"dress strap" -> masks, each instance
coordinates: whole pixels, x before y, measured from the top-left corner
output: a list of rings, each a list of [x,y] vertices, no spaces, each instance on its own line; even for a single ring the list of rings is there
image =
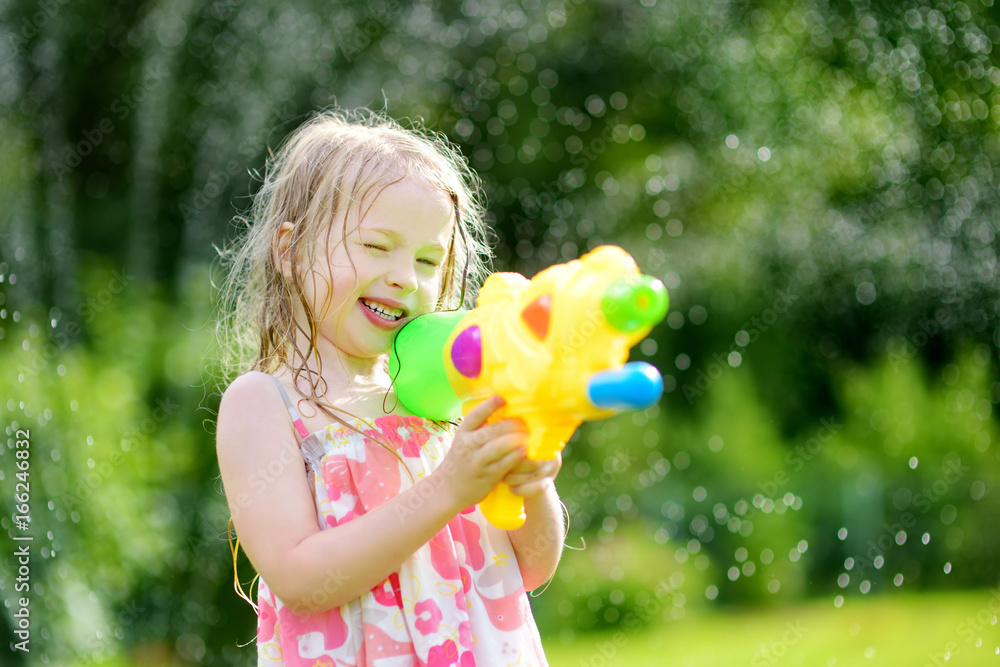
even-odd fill
[[[304,424],[297,410],[291,400],[283,384],[275,377],[269,375],[274,381],[280,392],[288,410],[293,423],[298,433],[303,439],[308,437],[309,433]]]

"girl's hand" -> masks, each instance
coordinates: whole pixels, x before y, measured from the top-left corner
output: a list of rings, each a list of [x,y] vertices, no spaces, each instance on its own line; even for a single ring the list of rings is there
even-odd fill
[[[491,424],[485,424],[488,418],[505,404],[501,396],[492,396],[469,412],[458,429],[450,450],[442,463],[432,476],[436,478],[437,486],[451,495],[457,508],[461,510],[478,503],[503,479],[516,467],[525,461],[528,431],[521,420],[507,419]]]
[[[561,468],[561,452],[558,452],[554,460],[542,461],[535,461],[527,458],[512,469],[506,476],[503,481],[510,486],[512,492],[526,498],[530,498],[544,494],[553,483]]]

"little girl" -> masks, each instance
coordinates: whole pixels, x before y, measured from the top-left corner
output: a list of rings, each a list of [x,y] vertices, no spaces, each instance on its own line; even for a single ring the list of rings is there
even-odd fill
[[[225,391],[218,416],[217,447],[221,475],[236,531],[259,577],[258,605],[258,665],[320,666],[367,665],[546,665],[545,657],[525,593],[551,578],[560,556],[565,531],[553,482],[561,461],[533,462],[525,457],[525,425],[510,418],[487,423],[504,402],[499,396],[484,400],[457,426],[412,416],[395,399],[386,359],[395,335],[405,322],[426,312],[463,306],[467,279],[479,282],[485,273],[485,227],[477,180],[458,153],[440,138],[410,130],[376,114],[322,113],[298,129],[270,163],[250,214],[250,229],[231,257],[231,270],[223,294],[222,342],[242,372]],[[514,532],[489,525],[476,505],[502,479],[525,498],[526,524]]]

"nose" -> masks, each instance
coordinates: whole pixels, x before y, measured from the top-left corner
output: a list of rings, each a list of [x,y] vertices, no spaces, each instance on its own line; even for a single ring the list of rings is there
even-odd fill
[[[416,290],[419,284],[416,269],[410,264],[406,262],[393,261],[387,269],[386,280],[389,285],[400,288],[405,292],[411,292]]]

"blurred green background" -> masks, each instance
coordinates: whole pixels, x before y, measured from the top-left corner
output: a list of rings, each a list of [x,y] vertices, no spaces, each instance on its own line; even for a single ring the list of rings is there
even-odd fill
[[[4,665],[254,665],[254,612],[236,596],[213,439],[220,375],[212,350],[217,248],[235,237],[234,216],[247,209],[268,152],[317,108],[365,106],[424,123],[457,143],[485,183],[499,269],[533,273],[606,242],[621,245],[671,290],[671,314],[632,354],[660,367],[668,390],[658,407],[582,427],[568,447],[558,487],[571,513],[569,547],[553,583],[532,601],[551,665],[996,664],[1000,659],[1000,530],[998,422],[1000,109],[999,10],[989,1],[469,0],[459,3],[256,1],[72,3],[0,3],[0,378],[7,442],[0,452]],[[7,651],[15,636],[17,537],[31,534],[31,652]],[[16,429],[30,429],[30,530],[15,527]],[[244,587],[253,573],[241,556]]]

